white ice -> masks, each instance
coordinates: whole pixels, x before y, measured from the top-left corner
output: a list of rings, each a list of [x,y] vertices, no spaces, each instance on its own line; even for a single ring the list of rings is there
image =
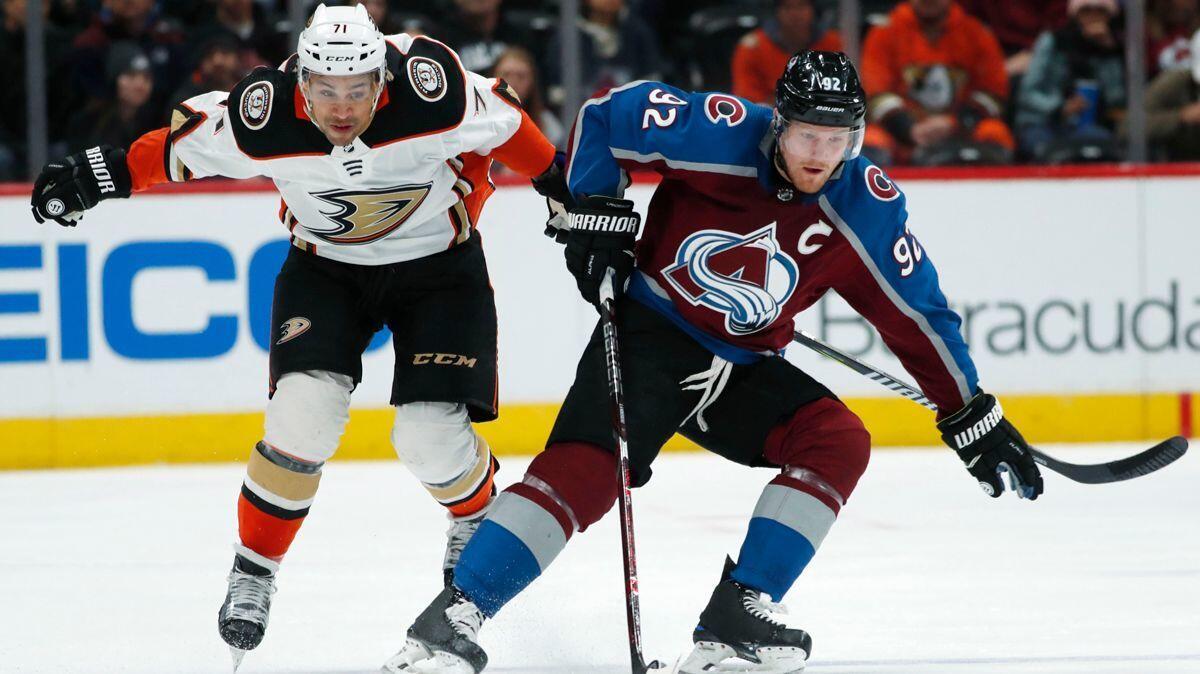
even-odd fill
[[[1190,455],[1158,474],[1119,484],[1085,487],[1048,473],[1045,495],[1036,502],[986,498],[948,451],[876,450],[870,468],[819,554],[787,598],[793,623],[811,632],[816,643],[809,670],[818,674],[1137,673],[1200,673],[1200,458]],[[215,618],[225,588],[242,466],[212,466],[0,473],[0,673],[228,672],[230,655],[215,632]],[[317,501],[284,565],[266,642],[247,656],[240,671],[319,674],[373,673],[403,642],[406,626],[439,590],[444,521],[439,510],[398,463],[335,462],[327,467]],[[737,553],[748,515],[771,470],[741,468],[710,455],[663,455],[650,485],[634,494],[646,648],[650,656],[672,661],[689,649],[691,629],[718,576],[725,553]],[[482,642],[491,657],[490,672],[615,674],[629,672],[618,532],[613,516],[575,539],[543,577],[484,627]],[[1085,448],[1044,447],[1068,461],[1085,462],[1131,453],[1144,445],[1109,445]],[[518,479],[527,460],[508,459],[498,477],[502,485]]]

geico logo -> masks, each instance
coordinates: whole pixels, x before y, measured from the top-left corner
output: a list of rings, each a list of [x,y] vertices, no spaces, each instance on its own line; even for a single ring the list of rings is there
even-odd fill
[[[269,241],[253,251],[244,269],[239,270],[232,251],[215,241],[133,241],[114,247],[104,254],[82,243],[0,245],[0,359],[0,366],[10,362],[89,361],[93,351],[106,345],[115,355],[132,360],[207,359],[219,357],[235,349],[245,321],[252,344],[265,354],[270,346],[272,296],[275,279],[291,246],[284,239]],[[12,319],[28,324],[30,317],[51,314],[39,323],[49,326],[40,332],[8,329],[2,321]],[[391,335],[386,329],[376,334],[366,351],[374,351],[386,345]],[[163,321],[178,328],[161,329]],[[166,297],[166,287],[177,296]]]
[[[422,353],[420,354],[415,354],[412,363],[415,365],[424,365],[428,364],[456,366],[465,366],[472,369],[476,364],[478,358],[469,358],[463,355],[444,353]]]

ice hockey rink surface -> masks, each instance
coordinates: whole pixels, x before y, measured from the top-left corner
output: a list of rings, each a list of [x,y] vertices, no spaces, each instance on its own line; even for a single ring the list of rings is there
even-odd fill
[[[1087,486],[1047,473],[1045,495],[1036,502],[985,498],[949,450],[880,450],[820,553],[785,600],[792,612],[786,621],[809,630],[816,642],[808,670],[817,674],[1019,674],[1200,673],[1200,461],[1193,453],[1159,473],[1121,484]],[[0,473],[0,673],[229,672],[229,654],[214,629],[235,533],[235,502],[244,469],[238,464]],[[284,564],[264,645],[247,655],[241,673],[344,674],[374,672],[402,644],[406,627],[438,590],[445,521],[440,510],[397,462],[337,462],[328,464],[315,505]],[[759,491],[773,471],[743,468],[703,454],[666,454],[656,463],[653,481],[634,496],[646,647],[650,656],[673,662],[690,648],[690,631],[718,576],[724,554],[736,552]],[[484,627],[482,639],[495,673],[621,674],[629,671],[617,522],[612,513],[604,522],[575,538],[547,573]],[[1092,462],[1134,453],[1153,442],[1135,444],[1042,447],[1069,462]],[[528,459],[508,458],[497,479],[502,486],[519,478]]]

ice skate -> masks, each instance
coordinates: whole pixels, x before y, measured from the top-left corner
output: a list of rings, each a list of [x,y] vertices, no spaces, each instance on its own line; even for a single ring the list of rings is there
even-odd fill
[[[487,513],[487,506],[480,511],[469,516],[461,517],[448,516],[452,523],[447,532],[447,544],[443,562],[444,587],[448,587],[452,584],[454,576],[454,569],[457,564],[463,550],[483,521]]]
[[[769,617],[773,613],[784,613],[784,606],[763,600],[760,593],[731,579],[730,575],[735,565],[727,558],[721,582],[716,587],[693,635],[694,649],[678,668],[679,674],[712,674],[716,672],[753,672],[759,674],[791,674],[803,671],[811,649],[811,637],[802,630],[789,628]]]
[[[275,591],[274,574],[237,556],[228,578],[229,585],[226,598],[218,613],[218,628],[220,636],[230,646],[234,673],[239,666],[246,652],[255,648],[261,643],[269,618],[271,596]]]
[[[452,585],[445,588],[423,612],[409,629],[405,646],[385,663],[381,671],[387,674],[410,673],[433,674],[479,674],[487,664],[487,655],[477,643],[478,632],[485,618],[478,608]]]

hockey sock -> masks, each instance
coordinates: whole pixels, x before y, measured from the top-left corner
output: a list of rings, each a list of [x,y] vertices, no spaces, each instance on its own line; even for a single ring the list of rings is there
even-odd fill
[[[776,601],[780,601],[811,560],[867,466],[870,450],[870,438],[861,421],[840,400],[823,398],[803,406],[769,433],[763,455],[770,462],[784,467],[781,473],[766,486],[756,506],[732,578],[741,583],[768,594]]]
[[[542,573],[565,546],[570,534],[569,524],[565,527],[542,505],[510,488],[501,494],[492,505],[487,516],[464,550],[455,569],[454,583],[487,617],[493,617],[503,606],[537,578]]]
[[[455,584],[490,618],[542,573],[565,546],[574,531],[584,531],[610,510],[617,497],[615,454],[600,447],[585,443],[556,443],[547,447],[531,464],[523,481],[511,486],[496,499],[483,522],[464,550],[455,571]]]
[[[768,594],[776,601],[780,601],[811,560],[833,524],[841,504],[841,498],[829,488],[833,495],[816,486],[825,482],[806,469],[793,468],[778,476],[766,486],[756,506],[740,551],[738,563],[731,577],[738,582]]]
[[[260,441],[251,455],[238,502],[238,518],[240,545],[235,547],[239,555],[259,566],[274,570],[290,546],[311,506],[320,480],[322,463],[309,463],[289,456]]]
[[[499,466],[483,437],[475,436],[475,458],[466,470],[449,481],[437,484],[423,483],[425,487],[436,500],[448,509],[451,515],[457,518],[470,517],[483,509],[491,502],[494,492],[494,476]]]

